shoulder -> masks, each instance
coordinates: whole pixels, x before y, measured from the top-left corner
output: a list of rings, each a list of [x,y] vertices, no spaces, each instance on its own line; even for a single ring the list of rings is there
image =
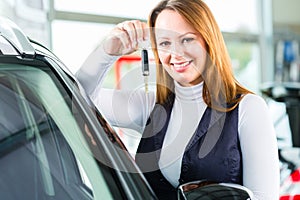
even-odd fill
[[[244,96],[240,102],[240,108],[251,107],[251,108],[256,107],[266,107],[267,105],[265,99],[263,97],[256,94],[248,94],[244,95]]]
[[[262,117],[267,117],[265,116],[269,115],[269,108],[264,98],[263,97],[256,94],[246,94],[242,99],[239,104],[239,119],[242,120],[254,119],[258,119]]]

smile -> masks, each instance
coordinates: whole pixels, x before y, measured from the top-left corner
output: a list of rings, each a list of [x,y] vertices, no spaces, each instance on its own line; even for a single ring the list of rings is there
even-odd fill
[[[190,65],[192,61],[186,61],[188,62],[178,63],[172,63],[172,65],[175,71],[178,72],[184,72]]]

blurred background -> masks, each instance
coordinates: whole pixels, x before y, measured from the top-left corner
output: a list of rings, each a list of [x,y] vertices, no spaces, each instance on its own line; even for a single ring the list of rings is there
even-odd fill
[[[238,81],[256,93],[264,97],[271,111],[278,140],[280,156],[284,156],[281,160],[283,164],[281,167],[282,175],[289,170],[288,175],[299,165],[300,155],[299,151],[300,143],[300,69],[299,51],[300,31],[300,0],[205,0],[210,7],[215,16],[224,36],[232,61],[233,69]],[[125,20],[138,19],[146,21],[149,13],[159,0],[35,0],[0,0],[0,15],[9,18],[17,24],[30,38],[39,42],[54,52],[74,74],[77,71],[91,51],[104,39],[110,29],[116,24]],[[142,78],[140,70],[140,57],[138,53],[120,58],[105,79],[104,86],[112,88],[138,88],[142,86]],[[127,146],[134,152],[140,135],[128,130],[118,130]],[[155,72],[150,67],[150,81],[155,82]],[[300,182],[300,174],[297,180],[292,179],[293,183]],[[129,74],[134,75],[135,79],[130,78]],[[300,185],[298,189],[300,194]]]
[[[238,80],[253,91],[265,97],[272,113],[280,147],[300,146],[299,111],[299,94],[298,90],[300,79],[299,66],[300,16],[300,0],[293,0],[205,0],[212,10],[223,33],[232,61],[234,72]],[[125,20],[138,19],[146,21],[149,12],[159,0],[112,0],[108,1],[100,0],[0,0],[0,15],[5,16],[16,22],[30,38],[39,42],[54,52],[67,66],[71,72],[75,73],[89,54],[107,34],[114,25]],[[132,84],[121,84],[122,80],[130,81],[124,77],[130,70],[134,71],[139,64],[140,57],[134,55],[120,59],[112,69],[105,81],[105,87],[139,87],[142,80],[132,80]]]

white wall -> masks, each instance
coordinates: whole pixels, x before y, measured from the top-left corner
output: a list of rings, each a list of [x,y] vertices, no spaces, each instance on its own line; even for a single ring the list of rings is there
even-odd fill
[[[300,1],[298,0],[273,0],[273,20],[275,24],[286,24],[294,26],[300,26]]]

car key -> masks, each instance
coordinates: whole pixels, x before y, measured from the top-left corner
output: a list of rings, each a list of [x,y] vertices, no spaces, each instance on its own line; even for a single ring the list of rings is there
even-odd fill
[[[142,49],[141,53],[142,61],[142,73],[144,77],[145,92],[148,93],[148,82],[149,70],[149,66],[148,53],[146,49]]]

